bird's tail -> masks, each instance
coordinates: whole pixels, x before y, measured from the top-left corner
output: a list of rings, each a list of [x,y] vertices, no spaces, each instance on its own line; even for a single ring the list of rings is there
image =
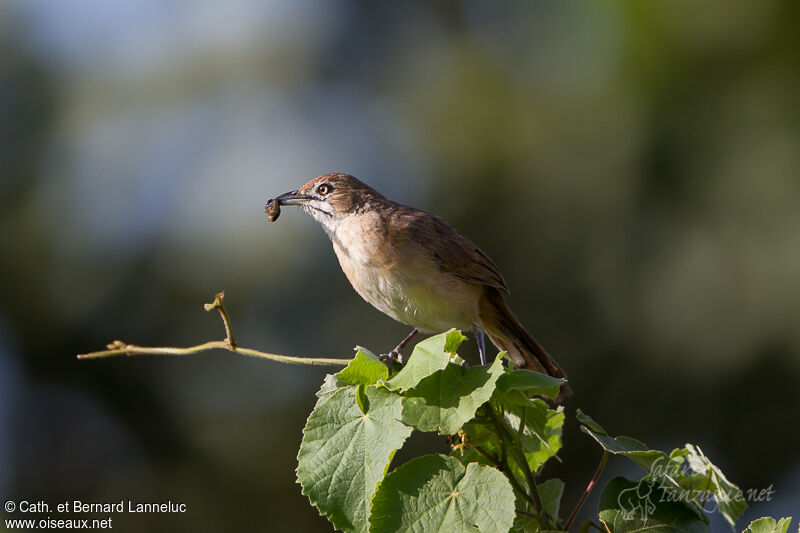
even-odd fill
[[[479,312],[483,327],[493,344],[501,351],[506,351],[510,360],[514,361],[516,367],[532,370],[555,377],[567,379],[566,374],[562,368],[520,323],[507,304],[502,294],[495,288],[487,287],[483,297],[480,302]],[[572,390],[566,382],[561,389],[560,398],[572,395]]]

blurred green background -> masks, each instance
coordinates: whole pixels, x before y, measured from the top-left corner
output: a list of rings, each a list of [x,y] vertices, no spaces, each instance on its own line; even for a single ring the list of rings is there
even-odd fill
[[[576,393],[569,403],[563,464],[547,467],[568,483],[563,506],[572,508],[600,457],[599,449],[574,426],[574,408],[581,407],[614,434],[628,434],[665,450],[694,441],[743,489],[775,486],[774,500],[753,505],[746,516],[797,514],[800,497],[800,116],[800,4],[792,0],[438,2],[297,1],[5,0],[0,9],[0,499],[186,502],[186,515],[116,515],[115,531],[329,531],[293,480],[303,425],[325,372],[216,353],[186,358],[138,358],[78,362],[73,354],[101,348],[112,339],[151,345],[186,345],[223,337],[219,318],[201,309],[222,288],[238,339],[244,345],[292,355],[348,356],[356,343],[380,353],[394,346],[407,330],[362,302],[349,286],[320,227],[297,210],[286,209],[278,224],[266,224],[264,201],[329,171],[351,172],[393,199],[439,213],[495,259],[513,290],[509,301],[521,319],[568,371]],[[441,438],[420,438],[408,444],[411,451],[444,449]],[[636,472],[616,459],[605,476]],[[730,531],[716,515],[713,530]]]

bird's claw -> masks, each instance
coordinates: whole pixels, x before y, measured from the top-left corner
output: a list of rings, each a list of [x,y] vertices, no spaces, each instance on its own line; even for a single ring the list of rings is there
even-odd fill
[[[387,354],[383,354],[379,356],[379,360],[380,360],[386,364],[390,372],[391,372],[394,361],[396,361],[403,365],[403,355],[399,350],[395,349]]]

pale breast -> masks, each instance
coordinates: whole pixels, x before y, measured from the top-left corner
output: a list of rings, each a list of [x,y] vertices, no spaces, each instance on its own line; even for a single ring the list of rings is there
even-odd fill
[[[477,305],[481,288],[442,272],[429,250],[416,247],[410,248],[408,242],[390,243],[386,241],[386,233],[383,229],[382,222],[376,214],[370,213],[344,219],[331,234],[334,249],[344,273],[356,291],[368,302],[386,314],[401,322],[426,332],[444,331],[453,327],[468,331],[477,320]]]

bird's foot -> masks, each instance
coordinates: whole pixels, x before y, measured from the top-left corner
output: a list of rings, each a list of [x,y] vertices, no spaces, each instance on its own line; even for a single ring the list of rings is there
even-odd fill
[[[390,372],[391,372],[394,361],[396,361],[403,365],[404,359],[402,354],[399,349],[396,348],[387,354],[381,354],[379,357],[380,360],[386,364]]]

